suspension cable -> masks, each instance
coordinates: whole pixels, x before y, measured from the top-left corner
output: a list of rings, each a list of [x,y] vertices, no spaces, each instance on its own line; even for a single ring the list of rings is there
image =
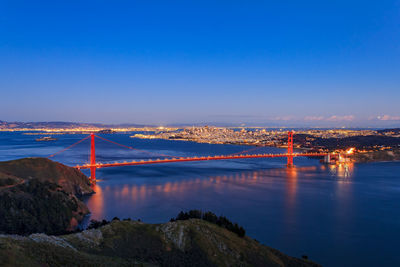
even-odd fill
[[[255,147],[254,147],[250,149],[245,150],[231,154],[227,155],[229,156],[234,155],[241,154],[252,151],[263,148],[261,146],[257,146]]]
[[[47,157],[49,158],[54,157],[54,156],[63,152],[73,147],[82,142],[90,137],[90,135],[86,137],[71,145],[66,148],[63,149]]]
[[[159,153],[151,152],[139,149],[129,146],[124,145],[107,139],[97,135],[94,136],[103,140],[111,143],[125,148],[142,152],[148,154],[152,155],[156,155],[164,157],[174,157],[172,156]],[[89,134],[88,136],[65,148],[47,157],[49,158],[53,157],[77,145],[87,139],[91,137],[90,136]],[[252,151],[262,148],[263,147],[256,146],[256,147],[238,152],[226,155],[229,156],[234,155],[241,154]]]
[[[139,151],[145,153],[152,155],[156,155],[166,157],[174,157],[172,156],[159,153],[150,152],[143,150],[135,148],[121,144],[118,143],[107,139],[97,135],[94,135],[97,137],[103,140],[119,146],[133,150]]]

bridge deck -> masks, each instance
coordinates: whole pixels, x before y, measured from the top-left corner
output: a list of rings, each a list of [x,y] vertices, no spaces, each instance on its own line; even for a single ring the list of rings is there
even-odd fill
[[[152,160],[146,160],[126,162],[104,163],[97,163],[94,165],[89,164],[83,165],[78,165],[74,168],[81,169],[88,169],[91,167],[101,168],[123,166],[132,166],[137,165],[156,164],[164,163],[181,162],[189,162],[200,161],[219,160],[237,159],[258,158],[272,158],[295,157],[319,157],[327,155],[327,153],[295,153],[291,154],[268,154],[246,155],[238,155],[218,156],[196,157],[186,157],[172,158]]]

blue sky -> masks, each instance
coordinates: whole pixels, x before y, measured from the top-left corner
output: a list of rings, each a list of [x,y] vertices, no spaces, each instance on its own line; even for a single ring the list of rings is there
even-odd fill
[[[153,124],[219,122],[271,125],[338,126],[400,126],[400,1],[173,1],[0,1],[0,120],[13,121],[72,121],[118,123],[124,122]]]

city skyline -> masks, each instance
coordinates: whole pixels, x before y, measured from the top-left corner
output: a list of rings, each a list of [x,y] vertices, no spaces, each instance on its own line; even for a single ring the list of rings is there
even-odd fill
[[[1,90],[0,121],[64,121],[104,123],[132,123],[156,125],[218,123],[268,126],[345,127],[400,127],[400,109],[397,102],[400,97],[400,53],[399,0],[367,3],[359,1],[328,3],[309,1],[302,3],[272,3],[206,2],[199,4],[177,1],[169,4],[163,3],[120,2],[109,5],[103,2],[79,2],[57,3],[49,2],[39,5],[26,1],[16,3],[0,3],[0,86]]]

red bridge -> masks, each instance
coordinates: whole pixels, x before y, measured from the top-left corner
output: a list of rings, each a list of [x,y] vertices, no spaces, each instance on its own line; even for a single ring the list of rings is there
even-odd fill
[[[156,154],[153,153],[133,148],[133,147],[123,145],[115,142],[96,135],[93,133],[70,146],[50,156],[50,158],[74,146],[90,137],[91,139],[91,144],[90,163],[83,165],[78,165],[74,168],[81,169],[90,169],[91,173],[90,180],[95,183],[96,179],[96,169],[99,168],[126,166],[166,163],[181,162],[206,161],[213,160],[245,159],[250,158],[287,158],[287,167],[293,167],[293,157],[319,157],[328,155],[328,153],[293,153],[293,131],[288,131],[288,146],[287,153],[277,154],[240,154],[242,153],[257,149],[262,147],[257,147],[241,152],[228,155],[195,157],[173,157],[166,155],[158,154],[158,155],[166,158],[162,159],[153,159],[127,162],[103,163],[96,162],[95,145],[95,137],[99,138],[106,141],[126,148],[140,151],[151,154]]]

